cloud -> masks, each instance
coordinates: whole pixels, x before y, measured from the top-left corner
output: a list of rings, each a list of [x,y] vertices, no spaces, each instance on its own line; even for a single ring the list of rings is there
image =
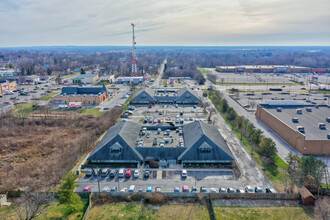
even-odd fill
[[[330,0],[266,0],[208,0],[204,1],[194,0],[169,1],[165,0],[127,0],[123,1],[113,0],[106,1],[102,0],[18,0],[14,1],[0,0],[0,20],[6,22],[0,22],[0,46],[62,45],[130,45],[131,37],[131,23],[135,22],[138,45],[248,45],[274,45],[300,42],[301,45],[314,45],[319,44],[330,45]]]

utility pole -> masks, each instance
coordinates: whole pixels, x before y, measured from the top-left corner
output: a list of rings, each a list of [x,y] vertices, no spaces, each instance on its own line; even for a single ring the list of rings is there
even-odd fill
[[[135,48],[136,50],[135,46],[136,44],[134,30],[135,24],[131,23],[132,28],[132,32],[133,36],[132,37],[132,51],[131,49],[132,57],[132,77],[137,76],[137,71],[138,73],[137,68],[136,59]]]

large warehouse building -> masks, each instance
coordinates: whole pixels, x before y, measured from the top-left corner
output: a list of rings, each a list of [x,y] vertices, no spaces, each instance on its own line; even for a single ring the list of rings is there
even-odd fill
[[[257,105],[256,117],[264,123],[276,133],[285,141],[302,154],[307,155],[330,155],[330,107],[325,105],[324,106],[306,105],[302,103],[294,101],[268,101],[268,102]]]
[[[109,93],[104,85],[102,86],[104,87],[63,87],[61,93],[57,95],[52,97],[52,104],[69,104],[69,102],[81,102],[82,105],[96,105],[100,104],[109,98]]]
[[[154,90],[147,88],[141,90],[135,94],[131,101],[131,104],[151,104],[149,103],[156,104],[191,104],[196,105],[198,104],[200,100],[197,94],[195,94],[192,90],[187,88],[188,87],[184,87],[178,90]]]
[[[83,84],[81,83],[91,84],[96,83],[99,79],[99,75],[97,74],[82,74],[77,76],[72,79],[73,84]]]
[[[244,73],[242,72],[249,73],[307,73],[311,72],[311,68],[308,67],[294,66],[274,65],[244,65],[240,66],[216,66],[216,71],[220,72],[229,73]]]
[[[198,121],[180,127],[165,125],[145,127],[133,122],[125,121],[111,127],[87,159],[90,164],[110,164],[114,166],[126,166],[137,167],[138,165],[147,164],[152,160],[159,161],[164,165],[180,163],[184,166],[211,164],[215,165],[226,164],[230,164],[234,160],[232,154],[225,141],[219,132],[214,126]],[[150,132],[162,131],[160,136],[154,138],[153,142],[149,144],[140,144],[140,138],[144,136],[140,133],[145,129]],[[177,134],[176,129],[182,129],[183,142],[172,143],[170,136]],[[168,136],[162,134],[168,132]]]

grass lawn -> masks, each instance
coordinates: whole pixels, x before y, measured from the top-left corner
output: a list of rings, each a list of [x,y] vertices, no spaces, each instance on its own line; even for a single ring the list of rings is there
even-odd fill
[[[69,213],[68,209],[64,205],[60,204],[57,202],[52,202],[48,208],[40,215],[35,219],[39,220],[58,219],[78,220],[82,219],[85,210],[86,210],[88,203],[87,199],[86,201],[82,201],[83,204],[82,209],[75,213]],[[7,207],[1,207],[0,210],[0,219],[19,219],[15,209],[11,206]]]
[[[286,220],[305,219],[303,220],[313,219],[313,212],[312,208],[292,207],[214,207],[216,218],[219,220],[223,219],[230,220],[242,219],[265,220],[265,219],[270,220],[274,219],[275,220]]]
[[[100,111],[100,108],[80,108],[82,109],[78,109],[78,113],[79,112],[83,115],[92,115],[96,117],[102,116],[103,114],[104,113]]]
[[[188,219],[190,220],[209,219],[209,214],[206,206],[198,206],[190,205],[186,206],[180,205],[166,205],[162,206],[158,209],[154,209],[149,206],[145,206],[141,204],[127,204],[115,203],[111,203],[100,206],[96,206],[92,207],[87,219],[91,219],[95,220],[102,219],[120,220],[133,219],[165,220],[172,219]]]
[[[209,73],[212,71],[202,68],[196,68],[202,73]]]
[[[47,94],[39,98],[39,100],[41,100],[45,101],[49,100],[54,96],[60,93],[61,92],[50,92],[52,93],[47,93]]]

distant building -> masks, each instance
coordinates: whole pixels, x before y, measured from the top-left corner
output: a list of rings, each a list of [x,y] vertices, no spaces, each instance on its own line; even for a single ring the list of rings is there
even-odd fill
[[[307,67],[295,66],[275,65],[244,65],[242,66],[216,66],[216,71],[226,73],[244,73],[242,72],[249,73],[309,73],[311,72],[311,68]]]
[[[116,79],[116,83],[118,84],[129,83],[127,84],[133,83],[137,83],[135,84],[141,83],[145,80],[144,79],[143,77],[119,77],[117,78]]]
[[[201,165],[210,164],[214,165],[218,164],[230,164],[234,160],[231,152],[223,138],[219,132],[214,126],[198,121],[188,124],[183,126],[183,139],[184,143],[181,147],[179,144],[175,147],[143,146],[142,147],[137,145],[137,141],[140,137],[141,125],[129,121],[125,121],[111,127],[101,140],[87,159],[90,164],[110,164],[116,166],[138,167],[138,164],[147,163],[152,160],[157,161],[163,161],[163,164],[167,164],[170,160],[176,163],[184,164],[182,166]],[[156,128],[148,128],[151,129],[172,130],[173,133],[179,127],[166,125],[161,125]]]
[[[301,197],[302,202],[306,205],[310,205],[314,204],[315,198],[312,194],[307,188],[303,186],[304,187],[299,188],[298,191]]]
[[[141,90],[134,95],[130,103],[133,104],[185,104],[190,105],[188,104],[196,105],[199,103],[200,99],[197,94],[195,94],[193,90],[186,88],[188,87],[184,87],[178,90],[154,90],[147,88],[143,88],[145,89]]]
[[[97,74],[82,74],[80,75],[79,75],[73,78],[72,82],[74,83],[72,84],[83,84],[81,83],[91,84],[96,83],[99,79],[99,75]]]
[[[5,76],[17,76],[18,74],[16,70],[12,69],[0,69],[0,77]]]
[[[115,78],[114,75],[102,75],[104,76],[100,76],[99,80],[101,81],[99,82],[105,82],[114,83],[115,82]]]
[[[103,102],[107,99],[109,98],[109,93],[104,85],[101,87],[63,87],[61,93],[53,97],[52,98],[52,104],[56,105],[60,105],[64,104],[68,105],[71,102],[81,102],[82,105],[97,105]]]
[[[17,89],[17,85],[16,81],[12,81],[12,82],[7,81],[3,83],[0,83],[0,95],[2,95],[10,91],[13,92],[11,91],[16,91]]]
[[[276,133],[285,141],[303,155],[330,155],[330,134],[329,130],[330,122],[329,106],[307,105],[303,103],[295,101],[269,101],[267,102],[258,104],[256,114],[256,118],[264,123]]]

